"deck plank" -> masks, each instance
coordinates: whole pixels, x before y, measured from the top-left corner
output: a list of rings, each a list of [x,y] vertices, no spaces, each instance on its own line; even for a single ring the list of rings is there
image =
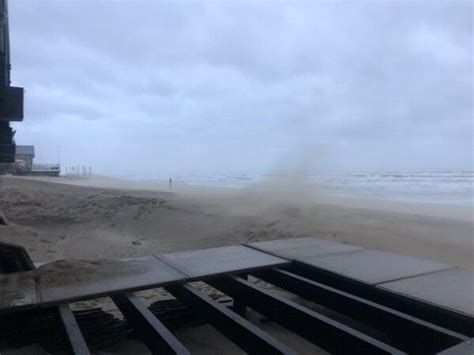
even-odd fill
[[[290,239],[266,241],[247,244],[249,247],[290,260],[302,260],[311,257],[352,251],[364,249],[361,247],[316,238],[309,237],[305,238],[294,238]]]
[[[290,263],[286,260],[243,246],[230,246],[228,247],[222,247],[159,255],[157,257],[189,277],[191,280],[199,278],[213,277],[218,275],[238,273],[255,270],[260,268],[282,266]]]
[[[39,301],[37,295],[34,277],[31,271],[21,272],[4,274],[0,274],[0,313],[12,310],[20,310],[35,307]]]
[[[368,284],[374,285],[381,283],[414,276],[453,268],[453,266],[438,262],[411,257],[383,251],[365,249],[347,253],[318,256],[310,256],[299,260],[309,265],[327,270]]]
[[[409,297],[424,301],[442,307],[474,317],[474,274],[472,271],[459,268],[454,268],[424,275],[417,276],[396,281],[380,284],[377,287],[387,290]]]
[[[119,292],[126,292],[184,282],[184,276],[155,257],[146,257],[142,258],[124,260],[62,261],[44,265],[37,270],[37,284],[42,304],[55,304],[63,302],[70,302],[113,294]]]

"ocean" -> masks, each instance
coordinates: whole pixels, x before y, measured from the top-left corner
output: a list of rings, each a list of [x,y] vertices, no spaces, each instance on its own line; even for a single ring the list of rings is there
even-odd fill
[[[344,196],[363,197],[429,203],[437,203],[455,205],[474,205],[474,171],[465,171],[461,172],[389,172],[334,174],[317,174],[294,177],[290,175],[272,174],[260,174],[256,175],[246,174],[191,175],[172,176],[174,183],[184,183],[189,185],[242,188],[261,183],[266,183],[304,186],[317,189],[322,192]],[[148,178],[145,180],[168,180],[163,177],[154,177],[153,179]],[[133,180],[143,180],[143,178],[127,177]]]

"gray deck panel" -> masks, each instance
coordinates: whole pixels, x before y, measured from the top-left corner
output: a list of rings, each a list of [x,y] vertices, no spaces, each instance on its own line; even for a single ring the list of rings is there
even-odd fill
[[[356,250],[356,251],[338,254],[308,256],[296,259],[309,265],[324,269],[365,283],[373,285],[381,283],[414,276],[453,268],[453,266],[438,262],[400,255],[393,253],[375,250]]]
[[[297,238],[278,240],[259,242],[248,244],[250,247],[275,255],[291,260],[300,260],[309,257],[360,250],[364,248],[347,244],[339,243],[316,238],[309,237],[307,238]]]
[[[162,286],[185,281],[186,277],[153,256],[134,259],[122,260],[62,261],[44,265],[37,270],[37,284],[42,304],[54,304],[64,302],[70,302],[79,300],[99,297],[119,292],[125,292]]]
[[[474,338],[469,339],[469,340],[459,344],[455,346],[438,353],[438,355],[470,355],[474,354]]]
[[[446,270],[424,275],[417,276],[396,281],[381,284],[376,287],[395,292],[404,296],[410,297],[439,306],[474,317],[474,272],[459,268]]]
[[[15,311],[23,309],[32,308],[36,306],[39,300],[38,299],[36,290],[35,281],[31,272],[27,271],[25,272],[12,273],[4,274],[0,274],[0,313],[11,311]]]
[[[230,246],[228,247],[222,247],[167,254],[156,256],[189,277],[191,279],[202,278],[225,274],[244,272],[266,267],[272,267],[285,265],[290,263],[288,261],[244,246]]]

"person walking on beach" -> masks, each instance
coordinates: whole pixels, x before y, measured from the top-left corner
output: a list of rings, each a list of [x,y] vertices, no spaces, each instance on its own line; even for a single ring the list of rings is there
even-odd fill
[[[171,190],[172,186],[172,178],[169,178],[169,187]]]

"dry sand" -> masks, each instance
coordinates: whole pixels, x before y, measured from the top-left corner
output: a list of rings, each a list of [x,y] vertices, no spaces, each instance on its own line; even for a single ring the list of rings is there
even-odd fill
[[[260,185],[244,189],[229,189],[177,185],[170,190],[167,186],[156,183],[135,183],[101,177],[88,179],[52,178],[36,179],[1,177],[0,208],[13,225],[0,227],[0,240],[22,244],[37,263],[67,258],[120,258],[235,244],[251,241],[308,236],[314,236],[376,249],[391,251],[468,267],[474,267],[473,207],[455,206],[347,198],[327,196],[300,187]]]
[[[165,184],[128,182],[103,177],[81,178],[26,178],[0,177],[0,208],[11,222],[9,226],[0,226],[0,240],[23,245],[35,262],[48,262],[66,258],[83,259],[122,258],[193,249],[237,244],[244,242],[306,236],[312,236],[449,263],[470,268],[474,267],[473,207],[450,206],[348,198],[323,195],[315,191],[289,185],[275,186],[264,184],[244,189],[211,188],[176,185],[170,190]],[[198,353],[240,352],[208,325],[195,328],[179,331],[179,338]],[[313,353],[315,348],[301,339],[292,336],[271,322],[262,326],[277,337],[283,338],[302,353]],[[115,353],[147,353],[141,344],[130,342],[110,350]],[[113,305],[92,300],[78,305],[86,307],[97,304],[113,309]],[[203,339],[213,339],[212,349]],[[152,301],[157,297],[147,294],[148,302]]]

